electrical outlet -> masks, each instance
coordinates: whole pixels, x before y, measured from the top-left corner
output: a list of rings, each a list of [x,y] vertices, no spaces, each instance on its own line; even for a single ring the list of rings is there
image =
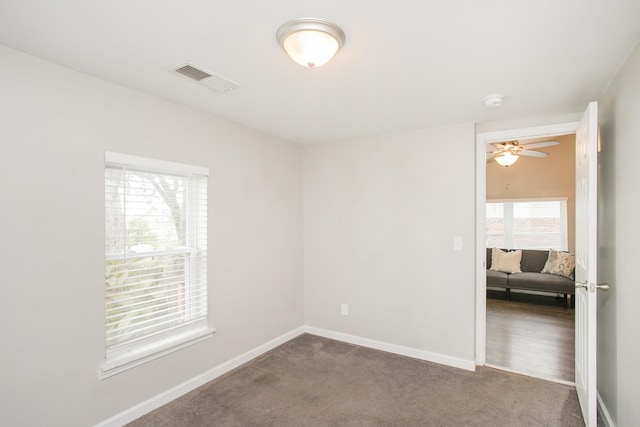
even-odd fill
[[[341,304],[341,315],[344,316],[348,316],[348,304]]]

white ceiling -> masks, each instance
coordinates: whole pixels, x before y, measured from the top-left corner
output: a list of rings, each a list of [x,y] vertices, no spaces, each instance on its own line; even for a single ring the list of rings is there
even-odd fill
[[[156,95],[298,143],[333,141],[403,130],[468,122],[480,123],[552,116],[583,111],[588,101],[597,99],[640,39],[640,0],[453,0],[449,1],[371,0],[234,0],[230,1],[202,0],[0,0],[0,43],[91,75]],[[314,16],[341,25],[347,36],[345,46],[329,64],[315,69],[303,68],[290,60],[276,42],[275,31],[285,20]],[[165,69],[189,62],[241,84],[239,89],[221,95]],[[487,109],[482,98],[494,92],[505,94],[505,103],[500,109]]]

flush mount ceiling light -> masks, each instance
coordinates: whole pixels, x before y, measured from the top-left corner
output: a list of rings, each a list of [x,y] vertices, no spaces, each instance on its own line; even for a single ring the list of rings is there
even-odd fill
[[[336,25],[323,20],[312,18],[302,18],[289,21],[280,26],[275,34],[278,42],[292,59],[299,64],[311,68],[320,66],[328,62],[337,52],[341,48],[345,41],[345,34],[341,28]]]

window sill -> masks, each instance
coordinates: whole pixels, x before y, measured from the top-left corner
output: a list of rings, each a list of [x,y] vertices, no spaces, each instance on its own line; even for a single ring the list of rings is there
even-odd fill
[[[213,328],[201,328],[170,337],[160,342],[130,351],[123,351],[108,357],[103,365],[99,375],[100,379],[104,379],[128,370],[182,349],[203,341],[212,337],[216,330]]]

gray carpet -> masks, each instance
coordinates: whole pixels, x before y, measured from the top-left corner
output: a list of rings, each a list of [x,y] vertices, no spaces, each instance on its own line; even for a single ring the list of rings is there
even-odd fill
[[[435,426],[584,426],[574,388],[488,368],[479,368],[475,373],[306,334],[290,341],[225,375],[132,422],[129,426]]]

